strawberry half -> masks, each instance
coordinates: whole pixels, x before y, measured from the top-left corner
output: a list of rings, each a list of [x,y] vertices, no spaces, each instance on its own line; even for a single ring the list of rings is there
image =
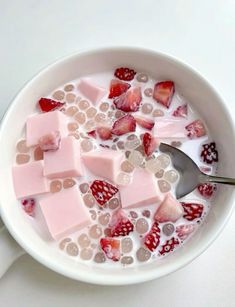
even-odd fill
[[[112,98],[117,97],[124,93],[129,89],[131,85],[128,83],[114,79],[110,82],[110,90],[108,98]]]
[[[175,90],[174,83],[173,81],[164,81],[155,84],[153,93],[153,97],[157,102],[162,104],[163,105],[167,108],[170,106],[173,96]]]
[[[102,206],[118,192],[118,190],[116,187],[105,181],[99,180],[95,180],[90,187],[91,190],[93,195],[98,203]]]
[[[88,132],[87,131],[87,135],[95,139],[96,139],[97,135],[96,134],[96,130],[92,130]]]
[[[176,227],[176,232],[178,236],[181,240],[185,240],[191,233],[193,233],[196,227],[195,224],[183,224]]]
[[[99,127],[97,127],[96,131],[99,137],[103,140],[107,140],[111,139],[112,135],[112,131],[109,127],[101,126]]]
[[[112,237],[122,236],[126,236],[127,235],[134,230],[134,226],[132,222],[128,219],[124,211],[120,209],[121,210],[117,210],[112,216],[112,218],[110,222],[111,234]]]
[[[168,253],[174,250],[176,246],[180,244],[179,240],[176,238],[172,237],[172,238],[166,241],[165,242],[161,247],[160,251],[159,252],[160,255],[162,255],[166,253]]]
[[[196,120],[194,121],[185,127],[185,128],[188,132],[187,136],[191,139],[198,138],[203,136],[206,135],[206,130],[204,125],[201,120]]]
[[[159,144],[156,138],[149,133],[147,132],[145,133],[144,133],[142,142],[143,142],[144,151],[146,155],[146,156],[150,156],[155,150],[158,146]]]
[[[203,205],[198,203],[189,203],[181,202],[181,204],[184,210],[184,214],[183,217],[188,220],[190,221],[194,221],[193,220],[201,217],[204,209]]]
[[[126,67],[119,67],[121,68],[117,68],[114,73],[115,77],[116,77],[121,80],[128,81],[129,81],[133,80],[136,73],[134,70]]]
[[[199,184],[197,188],[200,194],[205,197],[208,198],[210,198],[216,190],[217,188],[216,184],[206,183],[202,184]]]
[[[202,145],[203,148],[200,155],[205,163],[212,164],[214,162],[218,162],[218,151],[217,151],[215,142],[210,142],[212,143]]]
[[[145,246],[151,251],[154,251],[158,246],[160,242],[160,229],[157,222],[154,222],[149,233],[145,236],[144,241]]]
[[[149,118],[148,118],[141,116],[135,116],[135,119],[138,125],[139,125],[143,128],[150,130],[152,130],[152,129],[154,126],[155,122]]]
[[[142,99],[141,90],[141,88],[139,87],[135,87],[131,88],[120,96],[116,98],[115,98],[113,102],[117,109],[121,110],[125,112],[135,112],[139,110],[140,103]]]
[[[63,106],[65,104],[48,98],[41,98],[38,102],[39,108],[40,106],[41,111],[46,112],[48,112],[59,108]]]
[[[36,205],[35,200],[36,199],[30,198],[28,199],[22,199],[21,202],[23,209],[29,216],[34,217],[35,205]]]
[[[134,132],[136,129],[136,122],[135,118],[131,115],[124,115],[124,116],[116,120],[113,125],[112,129],[112,133],[116,135],[122,135],[130,132]]]
[[[182,105],[178,107],[173,111],[172,115],[176,117],[187,117],[188,110],[186,109],[188,109],[187,104],[183,105]]]
[[[120,252],[120,241],[116,239],[106,237],[100,239],[100,245],[106,256],[108,258],[114,261],[119,261],[121,255]]]

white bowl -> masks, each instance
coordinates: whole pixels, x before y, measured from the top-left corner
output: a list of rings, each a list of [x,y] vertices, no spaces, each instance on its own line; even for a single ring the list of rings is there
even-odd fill
[[[107,48],[76,54],[60,60],[44,69],[31,80],[21,91],[14,100],[3,120],[0,131],[0,206],[2,219],[11,234],[24,249],[38,261],[55,271],[71,278],[91,283],[110,285],[119,285],[139,283],[163,276],[181,268],[203,252],[213,241],[222,230],[232,212],[234,197],[234,189],[227,186],[221,186],[205,222],[192,239],[182,248],[161,260],[141,265],[133,268],[99,267],[89,264],[76,262],[73,258],[62,254],[58,249],[54,249],[42,239],[30,224],[24,218],[14,194],[11,175],[11,170],[15,152],[15,145],[24,127],[27,116],[35,111],[35,103],[39,98],[48,94],[55,88],[71,80],[87,74],[111,70],[119,66],[128,66],[133,67],[138,71],[145,71],[157,79],[169,79],[174,80],[176,87],[202,116],[209,128],[217,143],[220,155],[219,168],[219,173],[226,176],[232,176],[235,172],[234,158],[235,154],[235,141],[234,126],[229,114],[221,98],[206,80],[188,66],[169,56],[153,51],[135,48]]]

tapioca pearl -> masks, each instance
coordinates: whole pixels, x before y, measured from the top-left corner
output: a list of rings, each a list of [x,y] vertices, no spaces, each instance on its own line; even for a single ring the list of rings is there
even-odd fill
[[[29,151],[29,147],[27,147],[26,142],[26,140],[22,140],[18,142],[16,147],[19,153],[28,153]]]
[[[71,242],[66,246],[66,250],[67,254],[69,254],[71,256],[77,256],[79,254],[79,250],[77,245],[73,242]]]
[[[102,228],[98,225],[92,225],[89,230],[89,236],[94,239],[97,239],[101,237],[102,235]]]
[[[96,220],[97,216],[97,214],[95,210],[91,210],[89,211],[91,215],[91,219],[94,220]]]
[[[125,143],[125,148],[130,150],[134,149],[140,145],[140,141],[139,139],[135,139],[133,140],[127,140]]]
[[[106,213],[101,215],[100,215],[98,219],[98,221],[101,225],[105,226],[109,223],[110,219],[110,213]]]
[[[134,170],[134,166],[127,160],[126,160],[122,162],[121,166],[121,170],[124,172],[128,173],[132,173]]]
[[[80,255],[81,259],[84,260],[90,260],[92,258],[93,254],[93,250],[90,248],[85,248],[81,250]]]
[[[16,163],[19,164],[23,164],[28,163],[30,159],[30,155],[26,154],[17,154],[16,157]]]
[[[43,152],[39,146],[35,148],[34,153],[34,160],[36,161],[43,160]]]
[[[69,92],[74,90],[74,85],[72,84],[68,84],[64,86],[64,90],[65,92]]]
[[[137,250],[136,254],[137,260],[140,262],[145,262],[149,260],[151,256],[151,252],[144,248],[145,247],[141,247]]]
[[[67,244],[68,243],[72,241],[71,238],[66,238],[62,240],[59,244],[59,248],[62,250],[64,250],[64,249]]]
[[[126,186],[130,184],[131,182],[131,176],[129,174],[122,172],[120,172],[117,176],[116,180],[117,184],[124,186]]]
[[[134,149],[139,152],[144,156],[145,154],[143,145],[141,145],[136,148]]]
[[[87,131],[89,131],[95,128],[96,125],[94,120],[88,120],[85,124],[85,126],[84,126]]]
[[[142,214],[144,217],[149,218],[150,218],[151,214],[150,210],[147,210],[147,209],[143,211]]]
[[[122,141],[118,141],[117,143],[117,147],[120,149],[124,149],[124,142]]]
[[[128,160],[132,165],[137,167],[142,165],[144,160],[144,158],[142,154],[138,151],[137,150],[133,150],[130,154],[128,158]]]
[[[136,77],[137,81],[145,83],[148,81],[148,75],[145,73],[139,73]]]
[[[91,141],[89,139],[85,139],[81,141],[81,145],[82,149],[84,152],[88,152],[92,150],[93,149],[93,145]]]
[[[70,107],[66,109],[65,113],[66,115],[71,117],[75,115],[78,111],[78,108],[75,106],[70,106]]]
[[[162,229],[163,233],[167,236],[170,236],[174,233],[175,229],[174,225],[170,223],[166,223],[168,224],[163,225]]]
[[[115,112],[113,111],[108,111],[107,114],[108,118],[113,118],[115,114]]]
[[[130,141],[138,139],[138,137],[134,134],[130,134],[127,138],[127,140],[131,140]]]
[[[105,119],[106,119],[106,115],[103,113],[99,113],[95,115],[95,118],[94,118],[97,123],[104,123]]]
[[[71,103],[75,102],[76,96],[76,95],[72,93],[67,93],[69,94],[66,94],[65,98],[66,102]]]
[[[78,237],[78,243],[81,248],[85,248],[89,246],[91,242],[91,241],[88,236],[88,235],[84,233],[82,234]]]
[[[144,218],[139,218],[136,223],[136,227],[135,227],[137,232],[140,234],[143,234],[147,232],[149,228],[149,225],[146,219]]]
[[[58,90],[54,92],[52,96],[53,96],[53,98],[60,101],[64,99],[65,95],[64,91],[60,90]]]
[[[63,188],[66,189],[73,187],[75,184],[76,186],[76,181],[72,178],[66,178],[65,180],[64,178],[63,184]]]
[[[112,151],[113,150],[117,150],[117,146],[115,144],[111,146]]]
[[[161,168],[165,169],[166,168],[170,165],[171,160],[169,156],[165,154],[163,154],[159,155],[156,159],[160,162],[161,166]]]
[[[131,218],[135,219],[138,218],[138,214],[134,211],[130,211],[130,214]]]
[[[79,127],[79,125],[75,122],[70,122],[72,123],[68,123],[67,127],[69,131],[76,131]]]
[[[70,133],[67,135],[74,137],[76,139],[80,139],[80,136],[78,132],[72,132],[74,133]]]
[[[97,111],[96,108],[92,107],[90,107],[90,108],[86,110],[86,114],[88,118],[92,118],[96,115]]]
[[[120,202],[118,198],[112,198],[109,202],[109,207],[112,211],[113,210],[119,207],[120,206]]]
[[[144,91],[145,96],[150,97],[152,97],[153,93],[153,89],[151,88],[146,88]]]
[[[90,208],[94,207],[95,203],[95,199],[92,194],[86,194],[85,196],[84,194],[83,200],[85,204],[88,208]]]
[[[158,180],[158,185],[161,192],[164,193],[169,192],[171,190],[171,186],[167,181],[163,180]]]
[[[79,112],[74,116],[76,117],[74,117],[76,121],[80,124],[84,124],[86,120],[86,116],[83,112]]]
[[[53,180],[52,182],[51,180],[50,187],[50,191],[51,193],[55,193],[61,191],[62,187],[62,184],[60,180]]]
[[[181,147],[182,143],[183,142],[177,141],[172,141],[171,144],[171,146],[176,147]]]
[[[147,170],[153,173],[154,173],[158,172],[161,168],[161,162],[157,159],[151,159],[147,161],[146,162],[145,166]]]
[[[106,261],[106,257],[104,253],[103,252],[100,252],[96,253],[96,254],[94,258],[94,262],[99,263],[104,263]]]
[[[132,251],[133,247],[133,242],[131,238],[123,238],[121,241],[121,251],[124,253],[128,253]]]
[[[115,118],[117,119],[125,115],[125,113],[123,111],[119,110],[118,109],[115,113]]]
[[[162,169],[161,169],[155,173],[155,177],[158,178],[162,178],[164,174],[164,170]]]
[[[80,100],[78,103],[78,105],[79,109],[84,111],[85,110],[90,106],[90,103],[86,100]]]
[[[171,183],[173,183],[177,181],[179,177],[179,175],[177,171],[173,170],[170,170],[166,172],[165,171],[164,178]]]
[[[129,256],[125,256],[121,258],[121,263],[124,265],[129,265],[133,263],[134,261],[133,257]]]
[[[95,243],[91,243],[91,247],[92,249],[96,249],[97,248],[97,244]]]
[[[83,193],[84,194],[88,192],[89,188],[89,187],[88,183],[83,183],[79,185],[79,188],[82,194]]]
[[[148,103],[145,103],[143,104],[141,109],[142,113],[146,114],[150,114],[152,112],[153,108],[152,104]]]
[[[152,114],[153,117],[160,117],[164,116],[164,112],[160,109],[155,109]]]
[[[105,102],[102,102],[100,105],[99,109],[103,112],[106,112],[109,108],[109,103]]]

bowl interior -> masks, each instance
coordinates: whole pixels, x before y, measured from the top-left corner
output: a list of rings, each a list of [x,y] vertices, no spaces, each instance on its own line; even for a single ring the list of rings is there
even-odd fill
[[[15,145],[24,127],[27,116],[35,111],[35,102],[41,97],[48,94],[55,88],[75,78],[88,74],[111,70],[121,65],[134,67],[138,71],[145,71],[158,79],[170,79],[174,80],[178,91],[183,94],[204,119],[218,145],[220,155],[219,168],[219,173],[226,176],[232,176],[235,172],[235,166],[232,162],[235,155],[235,141],[233,123],[220,98],[209,84],[190,68],[167,56],[154,52],[141,49],[123,48],[108,49],[100,50],[74,55],[57,62],[40,72],[33,80],[29,82],[14,100],[2,123],[0,134],[0,151],[1,155],[0,164],[0,202],[1,214],[6,225],[13,236],[32,256],[45,265],[56,271],[74,279],[101,284],[124,284],[141,282],[165,275],[183,266],[201,253],[213,240],[221,230],[231,213],[234,194],[232,187],[221,186],[205,222],[195,235],[193,240],[189,241],[185,246],[162,260],[132,268],[119,269],[110,267],[98,268],[91,265],[82,264],[52,248],[44,241],[24,218],[15,198],[12,184],[11,173],[12,162],[15,154]]]

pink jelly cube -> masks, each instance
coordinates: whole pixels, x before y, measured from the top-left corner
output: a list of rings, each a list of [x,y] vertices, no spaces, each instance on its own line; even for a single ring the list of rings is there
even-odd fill
[[[67,120],[65,115],[61,112],[57,110],[55,111],[49,112],[41,114],[34,115],[27,118],[26,125],[26,137],[27,145],[28,147],[33,146],[38,144],[39,140],[42,136],[46,135],[54,131],[59,131],[62,138],[68,135],[67,126]]]
[[[80,152],[80,145],[78,141],[74,138],[68,135],[68,137],[61,139],[61,143],[59,149],[55,151],[50,151],[44,152],[44,175],[51,179],[56,178],[71,177],[82,176],[82,168]]]
[[[79,84],[78,86],[78,90],[85,96],[94,104],[95,104],[101,100],[106,94],[107,93],[106,89],[103,88],[95,84],[88,78],[84,78],[82,79],[81,79]]]
[[[159,138],[161,139],[164,138],[171,138],[182,139],[187,138],[186,132],[185,128],[187,121],[186,119],[167,119],[163,118],[165,119],[158,119],[154,127],[154,135]]]
[[[160,192],[157,184],[153,174],[150,173],[143,169],[135,169],[133,176],[132,182],[127,186],[118,187],[120,192],[122,208],[133,208],[137,207],[150,205],[154,204],[155,206],[159,206],[165,196]]]
[[[83,228],[91,223],[90,215],[87,209],[84,204],[83,200],[77,187],[75,185],[74,187],[60,191],[60,192],[52,194],[41,199],[39,202],[40,207],[51,235],[55,240],[59,239],[63,236],[71,234],[73,232]]]
[[[117,174],[119,173],[120,169],[120,165],[124,157],[123,153],[119,151],[116,151],[108,149],[103,149],[98,151],[86,153],[85,152],[82,156],[83,161],[85,165],[94,175],[105,178],[115,183],[116,181]]]
[[[45,193],[49,191],[49,187],[48,180],[43,175],[43,169],[44,165],[43,161],[36,161],[30,163],[18,166],[14,166],[12,169],[13,183],[16,196],[18,198],[26,197],[35,195]]]

